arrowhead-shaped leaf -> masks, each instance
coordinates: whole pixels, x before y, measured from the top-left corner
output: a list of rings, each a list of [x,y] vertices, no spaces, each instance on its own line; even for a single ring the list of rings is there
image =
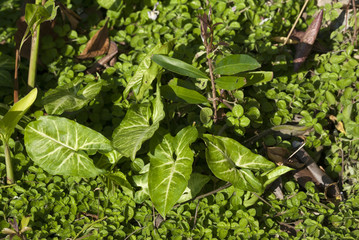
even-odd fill
[[[127,112],[125,117],[118,128],[116,128],[113,134],[113,145],[121,154],[134,160],[137,152],[141,147],[143,142],[151,138],[159,126],[159,122],[164,118],[165,114],[163,109],[163,105],[160,98],[160,94],[159,87],[157,87],[157,96],[152,103],[133,104]]]
[[[150,87],[153,81],[157,77],[158,71],[162,68],[158,65],[152,63],[151,57],[155,54],[168,54],[172,48],[173,44],[173,41],[171,41],[162,45],[161,43],[157,44],[146,56],[139,65],[133,77],[129,81],[123,94],[125,99],[132,88],[137,100],[141,100],[144,94]]]
[[[208,80],[208,76],[204,73],[198,69],[191,65],[187,63],[177,59],[162,55],[155,54],[154,56],[153,54],[152,60],[158,64],[166,69],[181,75],[190,77],[195,78],[207,78]]]
[[[164,217],[165,217],[167,213],[179,199],[186,188],[192,171],[193,153],[189,146],[197,139],[198,133],[196,127],[187,127],[183,129],[174,137],[169,134],[164,136],[161,143],[157,145],[153,152],[149,155],[150,159],[149,182],[148,183],[151,199],[158,212]]]
[[[110,152],[112,149],[111,142],[101,134],[93,130],[66,118],[50,116],[42,116],[36,121],[29,123],[25,130],[25,144],[27,152],[32,160],[38,165],[51,174],[67,175],[83,177],[94,177],[99,174],[103,173],[104,170],[97,168],[89,156],[97,152]]]
[[[75,85],[74,86],[72,82],[64,86],[60,86],[55,89],[51,89],[44,95],[43,102],[44,106],[47,113],[52,114],[61,115],[64,111],[71,112],[76,111],[82,108],[97,96],[100,91],[102,87],[102,81],[92,82],[86,85],[85,87],[80,89],[79,84]]]
[[[29,109],[36,99],[37,95],[37,89],[34,89],[23,98],[13,105],[10,109],[0,121],[0,135],[2,139],[6,142],[8,141],[15,128],[17,124],[26,112]]]
[[[233,75],[237,73],[253,70],[259,68],[261,65],[252,57],[248,55],[242,54],[234,54],[236,55],[231,55],[224,58],[219,61],[215,68],[214,73],[218,74],[227,75]]]
[[[208,135],[210,134],[204,134],[204,140],[207,146],[206,153],[206,159],[209,167],[216,177],[233,184],[237,188],[250,191],[261,192],[263,188],[261,183],[254,175],[251,170],[260,170],[265,171],[274,168],[275,164],[260,155],[254,153],[236,141],[230,138]]]

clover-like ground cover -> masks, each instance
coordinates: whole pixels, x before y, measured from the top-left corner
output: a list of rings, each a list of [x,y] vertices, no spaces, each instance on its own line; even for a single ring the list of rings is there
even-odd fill
[[[36,83],[39,93],[33,106],[19,123],[9,141],[13,163],[15,184],[7,185],[4,146],[0,145],[0,238],[27,239],[306,239],[359,239],[359,207],[358,183],[359,125],[359,81],[356,12],[351,2],[335,1],[325,4],[321,1],[310,0],[296,26],[296,32],[305,32],[319,11],[324,9],[322,24],[310,54],[296,73],[293,69],[296,47],[290,44],[284,45],[276,37],[285,37],[293,25],[305,1],[255,0],[231,1],[209,1],[212,7],[207,35],[202,35],[210,7],[203,1],[178,0],[162,1],[94,1],[61,1],[55,21],[42,27]],[[117,151],[111,151],[109,142],[95,149],[84,148],[77,151],[77,155],[93,161],[94,177],[84,178],[74,176],[52,175],[38,162],[29,158],[37,154],[35,146],[29,148],[32,138],[29,128],[56,118],[43,115],[62,116],[97,132],[97,137],[111,139]],[[238,165],[228,169],[242,173],[249,171],[258,183],[257,194],[235,188],[216,178],[212,172],[216,162],[206,165],[206,156],[214,154],[213,159],[232,158],[219,150],[227,149],[226,141],[243,150],[241,143],[253,152],[285,165],[289,154],[293,152],[293,141],[304,141],[304,149],[333,182],[321,189],[310,175],[303,175],[311,180],[303,184],[295,171],[283,174],[276,184],[259,191],[267,176],[264,169],[244,170]],[[0,7],[0,119],[4,116],[13,102],[13,83],[15,51],[24,21],[15,22],[24,14],[25,6],[21,1],[3,0]],[[148,184],[149,179],[160,183],[168,175],[156,176],[154,160],[168,159],[167,164],[181,160],[193,168],[190,178],[188,171],[178,172],[188,182],[188,186],[173,208],[158,207],[162,199],[150,200],[157,188]],[[193,74],[164,70],[152,61],[153,54],[169,55],[195,67]],[[256,73],[235,73],[219,69],[229,59],[247,58]],[[27,94],[26,84],[29,47],[25,43],[18,73],[20,98]],[[217,99],[213,98],[210,77],[211,71],[209,58],[218,73],[232,75],[215,78]],[[59,145],[77,146],[61,134],[58,139]],[[209,139],[217,139],[218,143],[206,154]],[[198,128],[185,142],[179,139],[193,128]],[[211,49],[205,46],[203,40],[212,38],[215,46]],[[68,128],[75,140],[76,128]],[[167,216],[165,220],[154,209]],[[290,128],[289,124],[306,128]],[[117,49],[111,51],[111,42]],[[218,101],[214,110],[212,101]],[[46,144],[36,147],[43,150]],[[129,150],[134,141],[137,145]],[[214,194],[204,195],[218,189]],[[165,158],[159,157],[170,152]]]

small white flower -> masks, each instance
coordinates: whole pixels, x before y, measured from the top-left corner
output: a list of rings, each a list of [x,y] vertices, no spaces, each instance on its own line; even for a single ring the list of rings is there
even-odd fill
[[[149,19],[154,20],[156,20],[159,14],[159,11],[156,11],[157,5],[158,7],[159,2],[157,2],[154,7],[152,11],[148,11],[148,13],[147,11]]]

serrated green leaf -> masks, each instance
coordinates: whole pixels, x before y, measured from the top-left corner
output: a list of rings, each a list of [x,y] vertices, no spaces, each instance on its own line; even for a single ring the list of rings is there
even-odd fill
[[[187,186],[192,171],[193,153],[189,146],[197,139],[198,133],[196,127],[187,127],[183,129],[174,137],[169,134],[164,136],[161,143],[157,145],[155,149],[149,154],[150,158],[150,166],[148,183],[151,200],[159,213],[164,217],[166,216],[167,212],[171,209],[181,196]]]
[[[224,58],[219,61],[215,68],[214,73],[216,74],[231,75],[236,74],[242,72],[253,70],[259,68],[261,65],[252,57],[248,55],[244,54],[234,54],[236,55],[231,55]]]
[[[43,169],[52,174],[66,175],[84,177],[95,177],[105,171],[96,167],[89,155],[98,152],[108,152],[112,151],[112,146],[109,140],[99,133],[73,121],[65,118],[50,116],[42,116],[36,121],[29,123],[25,129],[25,144],[27,152],[32,160]]]
[[[181,75],[190,77],[195,78],[207,78],[208,80],[208,76],[204,73],[198,69],[191,65],[180,60],[166,56],[156,54],[152,56],[152,60],[158,64],[166,69]]]

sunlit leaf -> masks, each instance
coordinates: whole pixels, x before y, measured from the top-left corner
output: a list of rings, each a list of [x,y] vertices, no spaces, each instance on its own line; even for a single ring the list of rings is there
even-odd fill
[[[15,128],[17,124],[26,112],[29,109],[36,99],[38,90],[35,88],[29,93],[24,97],[12,106],[10,109],[0,121],[0,138],[6,142],[8,141]]]
[[[93,130],[66,118],[50,116],[42,116],[36,121],[29,123],[25,130],[25,145],[28,154],[33,161],[42,168],[51,174],[67,175],[83,177],[93,177],[104,172],[104,170],[97,168],[89,156],[97,152],[106,153],[112,150],[111,142],[101,134]]]
[[[174,41],[170,41],[164,44],[159,43],[149,52],[139,65],[135,73],[128,83],[125,90],[123,94],[126,99],[131,89],[132,89],[135,96],[137,100],[142,99],[145,93],[150,87],[153,81],[157,77],[160,66],[156,64],[153,64],[151,58],[153,54],[168,54],[171,49],[172,49]]]
[[[145,141],[151,138],[159,126],[159,123],[164,117],[163,105],[161,101],[159,87],[157,87],[157,95],[155,99],[151,103],[133,104],[127,112],[125,117],[122,121],[119,127],[116,128],[113,134],[113,145],[121,154],[134,160],[137,152]]]
[[[215,176],[225,181],[231,182],[235,187],[244,190],[258,192],[262,192],[263,188],[259,179],[257,179],[251,170],[258,170],[265,171],[274,168],[276,165],[260,155],[254,153],[236,141],[230,138],[210,135],[206,133],[203,137],[207,146],[206,153],[206,159],[209,167]]]
[[[174,137],[168,134],[163,137],[161,143],[157,145],[155,149],[149,154],[150,158],[150,167],[148,185],[151,199],[158,212],[164,217],[165,217],[168,212],[180,198],[187,186],[192,171],[193,153],[189,146],[197,139],[198,133],[196,127],[185,127]]]
[[[196,104],[207,103],[208,99],[195,90],[189,89],[178,85],[178,83],[177,79],[173,79],[166,85],[161,87],[162,93],[165,98],[170,99],[174,101],[179,101],[186,102],[190,104]]]
[[[177,59],[162,55],[155,54],[154,56],[153,54],[152,60],[158,64],[166,69],[181,75],[190,77],[195,78],[208,78],[208,76],[204,73],[198,69],[191,65],[187,63]]]
[[[102,87],[102,81],[95,82],[91,82],[81,89],[81,84],[74,85],[73,82],[63,86],[58,86],[57,88],[48,90],[45,95],[42,101],[43,101],[44,106],[47,113],[59,115],[66,111],[67,112],[71,112],[79,110],[87,104],[97,96],[100,91]]]
[[[218,77],[215,81],[216,85],[217,88],[227,90],[229,91],[238,89],[243,87],[246,83],[246,79],[245,77],[233,76],[223,76],[219,78]]]
[[[252,57],[248,55],[242,54],[233,54],[235,55],[230,55],[220,60],[217,64],[215,68],[214,73],[218,74],[227,75],[231,75],[242,72],[253,70],[259,68],[261,65]]]

